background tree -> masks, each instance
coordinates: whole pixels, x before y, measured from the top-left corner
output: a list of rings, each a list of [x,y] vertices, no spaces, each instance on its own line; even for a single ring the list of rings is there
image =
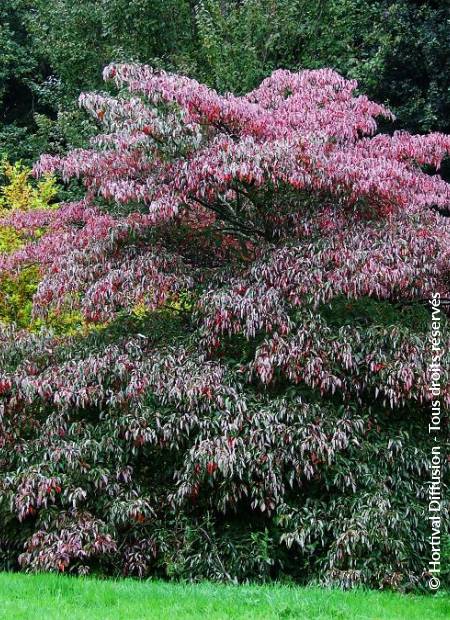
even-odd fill
[[[245,91],[256,86],[258,82],[276,68],[283,67],[290,69],[332,67],[348,77],[358,79],[362,90],[375,100],[389,104],[398,117],[398,126],[414,131],[448,130],[449,107],[450,103],[448,76],[450,25],[450,9],[441,3],[425,2],[346,0],[323,0],[316,2],[273,0],[222,3],[215,0],[200,3],[198,11],[199,37],[208,68],[202,76],[220,90]]]
[[[332,67],[347,77],[357,79],[363,91],[376,101],[388,104],[398,117],[397,125],[385,126],[386,131],[401,127],[414,132],[448,131],[449,106],[448,59],[450,9],[443,3],[382,0],[323,0],[313,3],[302,0],[191,1],[151,2],[147,0],[72,3],[66,0],[49,3],[42,0],[4,0],[1,17],[4,53],[2,57],[3,109],[0,149],[12,159],[24,158],[30,162],[43,150],[56,153],[84,144],[91,132],[72,103],[80,91],[101,87],[101,68],[110,61],[139,61],[188,74],[223,92],[243,93],[253,88],[275,69],[281,67],[290,69]]]

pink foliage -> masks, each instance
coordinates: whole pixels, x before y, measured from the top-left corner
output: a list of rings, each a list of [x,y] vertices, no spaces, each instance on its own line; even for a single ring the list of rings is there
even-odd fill
[[[59,171],[64,179],[82,177],[88,193],[82,203],[64,206],[58,212],[33,212],[9,216],[8,223],[31,236],[34,229],[47,225],[46,235],[1,261],[0,267],[7,270],[31,261],[41,264],[46,275],[36,299],[36,307],[67,302],[80,303],[87,318],[98,321],[142,299],[152,308],[164,303],[168,293],[187,286],[189,279],[180,258],[162,249],[160,230],[181,226],[194,233],[206,228],[246,240],[255,249],[293,234],[313,236],[310,244],[294,250],[284,248],[271,259],[272,269],[290,271],[281,280],[283,290],[295,303],[306,293],[323,302],[338,294],[357,295],[372,294],[382,298],[426,295],[432,287],[441,286],[440,275],[448,266],[448,226],[429,209],[447,209],[450,203],[450,187],[437,175],[428,175],[419,168],[426,164],[438,168],[450,148],[450,138],[441,134],[414,136],[401,132],[370,137],[376,130],[375,116],[392,116],[385,108],[353,93],[356,84],[327,69],[294,73],[280,69],[247,96],[220,95],[197,81],[136,65],[112,65],[106,68],[104,77],[129,90],[131,96],[111,97],[97,94],[83,95],[79,102],[105,127],[106,133],[95,138],[91,148],[74,150],[65,157],[43,156],[35,168],[36,174]],[[96,195],[116,204],[115,215],[107,214],[93,204]],[[323,235],[322,247],[316,243],[315,234]],[[266,287],[278,289],[268,277]],[[233,243],[222,236],[222,245]]]
[[[38,264],[43,278],[34,299],[35,313],[68,307],[81,309],[87,321],[106,322],[141,303],[150,311],[165,308],[176,314],[181,294],[188,294],[189,338],[178,346],[155,347],[148,336],[126,337],[99,350],[60,354],[57,339],[0,331],[0,446],[20,456],[27,441],[22,438],[34,424],[45,444],[46,463],[62,463],[88,476],[76,447],[64,437],[83,428],[70,416],[94,410],[112,422],[115,440],[128,442],[135,454],[144,446],[184,448],[191,429],[207,429],[174,473],[177,489],[166,500],[171,507],[196,501],[204,478],[210,483],[222,476],[224,491],[216,506],[225,511],[247,496],[253,509],[272,514],[282,504],[288,470],[299,484],[318,475],[318,468],[349,444],[346,427],[326,434],[317,426],[312,435],[300,416],[327,417],[327,408],[299,401],[265,399],[279,385],[303,386],[321,396],[360,406],[364,400],[391,409],[428,404],[430,342],[407,327],[383,325],[331,327],[321,315],[324,306],[343,298],[349,302],[368,298],[400,305],[426,301],[434,291],[448,297],[450,277],[450,226],[442,214],[450,209],[450,185],[423,167],[438,169],[450,150],[450,137],[438,133],[422,136],[377,134],[376,117],[392,118],[388,109],[354,93],[357,84],[328,69],[295,73],[279,70],[246,96],[221,95],[191,79],[136,65],[110,65],[104,75],[122,89],[119,97],[86,93],[79,102],[104,128],[88,148],[74,150],[64,157],[42,156],[34,173],[58,172],[65,181],[79,177],[86,187],[85,199],[53,210],[13,213],[0,222],[14,227],[27,242],[19,251],[0,257],[0,273],[16,273],[23,265]],[[36,470],[10,483],[13,515],[23,521],[63,500],[65,508],[51,534],[44,527],[31,536],[21,560],[25,566],[59,570],[115,549],[115,541],[103,531],[103,522],[81,510],[84,489],[66,488],[59,478]],[[144,574],[156,548],[150,539],[135,538],[124,553],[126,572]],[[109,494],[105,505],[133,482],[133,470],[121,467],[112,475],[103,474],[94,481],[96,492]],[[159,506],[129,493],[121,519],[136,525],[150,519]],[[237,340],[242,350],[250,342],[249,355],[235,363],[223,360],[225,348]],[[261,459],[269,445],[286,460],[263,463],[270,475],[257,477]],[[450,379],[443,364],[442,399],[450,407]],[[158,409],[149,423],[148,393],[156,400]],[[349,421],[362,434],[362,420]],[[112,461],[115,445],[104,447]],[[321,449],[310,444],[314,432]]]
[[[34,300],[37,314],[68,306],[80,308],[88,321],[108,321],[119,311],[143,304],[149,309],[159,308],[185,290],[203,287],[196,306],[205,352],[214,353],[224,337],[240,334],[250,339],[261,333],[275,339],[260,349],[254,362],[255,373],[267,384],[279,366],[296,382],[300,377],[321,390],[344,390],[344,379],[330,378],[321,357],[338,359],[339,354],[320,325],[313,327],[308,317],[302,329],[313,333],[315,360],[299,362],[306,354],[306,340],[296,341],[292,310],[307,312],[342,296],[352,299],[368,297],[400,303],[426,299],[434,290],[447,295],[450,252],[450,227],[438,212],[450,206],[450,186],[439,177],[422,171],[421,165],[438,167],[450,149],[450,137],[439,134],[415,137],[400,131],[391,136],[376,134],[376,116],[391,117],[389,110],[354,93],[357,84],[328,69],[295,73],[279,69],[247,96],[220,95],[197,81],[136,65],[112,65],[106,68],[104,77],[129,90],[129,96],[83,95],[79,101],[106,130],[92,141],[91,149],[76,149],[64,157],[43,156],[35,169],[36,174],[59,171],[65,180],[80,176],[86,187],[86,198],[53,211],[16,213],[3,220],[29,239],[29,243],[13,254],[0,258],[0,269],[10,273],[29,263],[38,263],[44,276]],[[414,389],[409,378],[376,388],[390,403],[401,402]],[[423,364],[410,360],[401,375],[418,374]],[[414,398],[423,399],[423,379],[418,379]],[[44,377],[29,380],[27,391],[37,382],[46,386]],[[374,352],[366,350],[368,372]],[[45,233],[35,238],[33,232],[45,226]],[[48,390],[58,395],[59,389],[50,383]],[[106,210],[97,197],[110,203]]]

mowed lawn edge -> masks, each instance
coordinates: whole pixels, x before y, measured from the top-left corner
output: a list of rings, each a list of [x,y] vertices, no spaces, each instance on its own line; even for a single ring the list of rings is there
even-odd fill
[[[65,618],[72,620],[126,620],[167,619],[181,620],[197,618],[218,619],[294,619],[379,620],[448,620],[450,616],[450,593],[441,591],[436,595],[404,595],[396,593],[360,590],[344,592],[336,589],[325,589],[274,584],[268,585],[228,585],[208,583],[190,584],[157,581],[113,580],[101,580],[49,574],[28,575],[12,573],[0,573],[0,620],[20,619],[33,620],[59,620]]]

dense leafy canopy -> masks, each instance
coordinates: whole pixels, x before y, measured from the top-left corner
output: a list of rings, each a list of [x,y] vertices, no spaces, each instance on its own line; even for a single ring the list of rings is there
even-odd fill
[[[42,279],[33,303],[37,315],[76,309],[103,328],[85,337],[57,338],[51,334],[32,335],[9,328],[1,332],[0,425],[1,550],[4,564],[29,569],[122,571],[128,574],[242,579],[286,575],[302,581],[408,587],[421,583],[427,550],[428,525],[423,518],[430,453],[427,425],[430,344],[423,301],[437,293],[448,296],[450,239],[449,221],[439,214],[450,205],[450,185],[422,168],[438,168],[450,149],[447,135],[377,134],[376,117],[392,118],[388,109],[355,92],[357,84],[328,69],[295,72],[279,69],[246,95],[222,95],[193,79],[135,64],[112,64],[104,73],[120,93],[83,94],[81,102],[102,129],[88,147],[39,159],[35,174],[59,173],[65,181],[80,177],[85,187],[84,199],[50,210],[15,211],[2,220],[29,241],[18,250],[1,257],[0,269],[7,275],[38,264]],[[444,369],[442,380],[442,407],[450,405],[450,378]],[[443,320],[443,339],[449,343],[448,324]],[[441,365],[448,367],[448,346]]]

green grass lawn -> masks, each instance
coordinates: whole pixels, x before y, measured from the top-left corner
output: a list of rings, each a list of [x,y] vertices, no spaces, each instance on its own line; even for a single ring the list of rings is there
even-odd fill
[[[346,620],[380,619],[387,620],[450,620],[450,596],[441,593],[435,596],[406,596],[387,592],[359,591],[343,592],[336,590],[275,585],[265,586],[236,586],[205,583],[198,585],[165,583],[153,581],[141,582],[130,580],[97,580],[89,578],[74,578],[49,574],[29,575],[0,573],[0,619],[47,620],[136,620],[157,619],[178,620],[203,618],[207,620],[226,619],[294,619],[317,620],[327,619]]]

